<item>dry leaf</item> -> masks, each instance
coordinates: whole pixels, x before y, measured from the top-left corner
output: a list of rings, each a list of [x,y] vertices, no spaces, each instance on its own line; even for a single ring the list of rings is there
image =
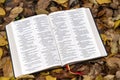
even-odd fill
[[[38,0],[38,2],[36,8],[39,9],[44,9],[45,10],[48,6],[50,2],[50,0]]]
[[[111,3],[111,0],[96,0],[99,4],[110,3]]]
[[[49,75],[51,73],[47,72],[41,72],[40,75],[45,76]]]
[[[91,76],[87,75],[83,75],[83,80],[92,80]]]
[[[104,44],[106,45],[106,41],[109,40],[107,36],[105,34],[101,34],[101,38],[102,38]],[[112,40],[112,39],[111,38],[111,40]]]
[[[17,77],[17,79],[21,79],[28,78],[32,79],[36,78],[32,75],[24,75]]]
[[[67,2],[69,0],[52,0],[54,1],[58,3],[58,4],[62,4]]]
[[[8,57],[6,62],[3,67],[3,72],[5,77],[12,77],[13,75],[12,69],[12,65],[10,57]],[[8,66],[9,66],[9,67],[8,68]]]
[[[3,38],[0,38],[0,46],[4,46],[9,43]]]
[[[112,57],[110,59],[109,57],[106,61],[109,68],[115,69],[116,67],[116,69],[119,68],[120,68],[120,58]]]
[[[3,3],[7,0],[0,0],[0,3]]]
[[[120,20],[116,20],[118,21],[115,21],[114,25],[114,29],[115,29],[120,26]]]
[[[114,80],[114,77],[116,76],[112,75],[108,75],[104,77],[104,80]]]
[[[0,48],[0,60],[3,54],[3,50],[4,49]]]
[[[111,53],[115,55],[117,52],[118,54],[118,46],[117,42],[111,42],[110,45],[111,49]]]
[[[0,80],[10,80],[10,78],[8,77],[0,77]]]
[[[58,80],[54,77],[50,76],[46,76],[46,80]]]
[[[53,6],[54,7],[50,7],[50,11],[53,12],[60,10],[58,8]]]
[[[52,71],[52,72],[59,73],[64,69],[55,69],[53,70]]]
[[[117,79],[120,80],[120,71],[117,71],[115,76],[116,76]]]
[[[93,3],[97,5],[97,1],[95,0],[88,0],[92,3]]]
[[[94,79],[97,80],[103,80],[103,77],[100,75],[99,75]]]
[[[0,7],[0,16],[5,16],[6,14],[5,10],[4,9]]]
[[[19,6],[14,8],[13,8],[10,13],[9,17],[13,19],[17,17],[23,10],[23,8]]]
[[[76,78],[72,78],[71,80],[76,80]]]
[[[48,14],[49,12],[43,9],[36,9],[36,13],[39,14]]]

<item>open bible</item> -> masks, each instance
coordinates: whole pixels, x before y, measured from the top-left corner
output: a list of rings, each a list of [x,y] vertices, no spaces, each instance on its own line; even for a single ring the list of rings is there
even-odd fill
[[[96,26],[90,10],[89,8],[79,8],[77,9],[76,9],[61,11],[50,13],[49,15],[43,14],[34,16],[20,20],[12,22],[6,26],[6,28],[9,44],[13,66],[15,77],[17,77],[21,75],[33,73],[53,67],[58,66],[64,66],[64,65],[86,60],[100,57],[108,55],[105,49]]]

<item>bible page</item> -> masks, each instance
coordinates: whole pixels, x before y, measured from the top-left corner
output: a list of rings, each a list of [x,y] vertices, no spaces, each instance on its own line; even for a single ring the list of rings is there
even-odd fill
[[[13,33],[14,31],[14,36],[17,48],[17,50],[19,57],[18,59],[20,59],[20,63],[22,68],[22,74],[27,74],[39,71],[45,69],[55,66],[61,65],[61,62],[59,57],[58,52],[54,38],[53,33],[51,31],[48,17],[47,16],[47,15],[42,14],[44,15],[39,15],[27,18],[22,20],[16,21],[12,23]]]
[[[65,65],[65,64],[77,61],[81,61],[94,58],[102,56],[101,55],[99,48],[104,46],[101,45],[103,44],[100,44],[100,46],[97,45],[97,43],[101,43],[101,42],[97,42],[95,38],[96,38],[94,34],[100,35],[97,33],[93,33],[92,29],[91,28],[90,24],[86,15],[86,11],[85,10],[89,8],[80,8],[78,9],[68,10],[59,12],[55,12],[50,14],[49,17],[53,26],[52,27],[53,30],[55,35],[56,41],[58,45],[58,48],[62,62],[63,65]],[[96,29],[94,26],[93,28],[96,30]],[[103,48],[101,49],[105,50]],[[88,15],[91,16],[93,15]],[[99,37],[98,35],[97,38]]]

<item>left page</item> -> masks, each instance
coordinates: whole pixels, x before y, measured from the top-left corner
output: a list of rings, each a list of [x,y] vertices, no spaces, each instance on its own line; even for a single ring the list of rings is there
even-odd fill
[[[54,38],[53,34],[52,33],[47,15],[38,15],[36,16],[27,18],[22,20],[16,21],[11,23],[13,31],[15,42],[16,44],[18,57],[17,56],[16,59],[18,58],[21,66],[22,74],[27,74],[35,72],[49,68],[55,66],[60,66],[61,64],[60,58],[59,57],[58,52]],[[16,75],[14,76],[18,76],[20,75]],[[15,58],[13,59],[14,61],[15,59]],[[14,55],[13,52],[12,54]],[[10,44],[12,44],[11,42]]]

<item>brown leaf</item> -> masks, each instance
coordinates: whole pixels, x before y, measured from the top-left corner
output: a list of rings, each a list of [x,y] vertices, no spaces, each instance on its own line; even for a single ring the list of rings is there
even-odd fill
[[[54,7],[50,7],[50,11],[53,12],[60,10],[58,8],[53,6]]]
[[[110,57],[112,58],[108,58],[106,61],[109,68],[115,69],[116,67],[116,69],[119,68],[120,68],[120,59],[115,57]]]
[[[33,16],[35,12],[33,10],[29,8],[24,8],[23,15],[26,17]]]
[[[97,15],[99,17],[104,15],[105,13],[105,9],[104,9],[100,11],[99,11]]]
[[[26,78],[29,79],[34,79],[35,78],[34,75],[23,75],[16,78],[19,79],[17,80]]]
[[[118,54],[118,43],[116,42],[111,42],[110,45],[111,49],[111,53],[115,55],[117,52]]]
[[[50,0],[38,0],[37,7],[37,9],[46,9],[48,7]]]
[[[83,75],[83,80],[92,80],[91,76],[87,75]]]
[[[13,76],[12,67],[11,61],[10,57],[8,57],[6,62],[3,66],[3,72],[5,77],[12,77]],[[8,68],[8,66],[9,66],[9,67]]]
[[[36,13],[39,14],[48,14],[49,12],[47,10],[41,9],[36,9]]]
[[[120,71],[117,71],[115,76],[116,76],[117,79],[120,80]]]
[[[23,10],[23,8],[19,6],[20,7],[16,7],[11,10],[9,17],[13,19],[17,17]]]
[[[104,80],[114,80],[114,77],[116,76],[112,75],[106,75],[104,78]]]

